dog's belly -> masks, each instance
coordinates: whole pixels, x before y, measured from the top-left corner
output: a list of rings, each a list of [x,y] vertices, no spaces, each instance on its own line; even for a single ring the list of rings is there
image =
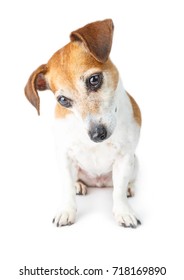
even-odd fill
[[[112,186],[112,167],[115,159],[117,155],[117,150],[113,144],[109,143],[98,144],[89,148],[90,147],[79,146],[81,145],[74,146],[70,151],[70,157],[77,166],[78,168],[78,179],[82,181],[87,185],[90,186],[103,187],[107,187]]]
[[[78,175],[78,180],[82,181],[84,184],[90,187],[112,187],[112,172],[106,173],[108,174],[103,174],[99,176],[94,177],[87,173],[86,171],[79,168]]]

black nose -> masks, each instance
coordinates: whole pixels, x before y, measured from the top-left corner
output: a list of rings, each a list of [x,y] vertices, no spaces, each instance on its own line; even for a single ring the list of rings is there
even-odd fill
[[[89,135],[92,141],[97,142],[101,142],[107,138],[107,132],[106,128],[102,125],[99,125],[94,127],[89,131]]]

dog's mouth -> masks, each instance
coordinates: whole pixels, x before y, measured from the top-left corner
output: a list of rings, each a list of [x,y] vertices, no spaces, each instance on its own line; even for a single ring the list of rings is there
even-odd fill
[[[110,133],[109,134],[105,125],[100,124],[100,125],[93,126],[89,131],[88,134],[90,138],[92,141],[97,143],[102,142],[108,138],[109,138],[111,134]]]

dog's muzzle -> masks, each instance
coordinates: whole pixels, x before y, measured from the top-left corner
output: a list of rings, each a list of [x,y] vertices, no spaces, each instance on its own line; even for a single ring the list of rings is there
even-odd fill
[[[97,125],[99,126],[94,126],[88,133],[91,140],[95,142],[101,142],[105,140],[106,138],[107,140],[107,131],[105,126],[103,125]]]

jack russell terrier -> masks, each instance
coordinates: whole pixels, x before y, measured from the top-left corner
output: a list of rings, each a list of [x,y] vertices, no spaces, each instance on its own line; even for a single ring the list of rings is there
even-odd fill
[[[53,223],[57,226],[69,225],[74,223],[76,216],[76,193],[86,195],[88,186],[105,187],[113,187],[113,212],[116,222],[125,227],[130,227],[135,228],[141,223],[128,203],[127,197],[133,195],[133,190],[136,173],[137,161],[134,153],[138,142],[141,124],[141,113],[139,108],[133,97],[126,92],[121,82],[118,71],[114,64],[110,60],[109,56],[111,49],[114,25],[111,19],[107,19],[102,21],[97,21],[89,24],[72,32],[70,36],[71,42],[56,52],[47,63],[40,66],[32,73],[25,88],[25,95],[40,115],[40,100],[37,91],[50,90],[54,93],[57,103],[55,110],[56,124],[56,133],[57,151],[64,199],[61,211],[53,218]]]

